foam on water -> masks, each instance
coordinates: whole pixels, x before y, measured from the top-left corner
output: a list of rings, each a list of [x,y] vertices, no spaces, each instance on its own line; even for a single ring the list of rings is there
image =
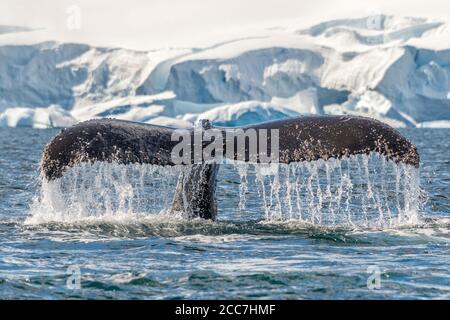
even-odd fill
[[[258,220],[271,223],[286,222],[302,223],[319,226],[338,226],[372,228],[389,228],[420,223],[419,212],[422,195],[419,183],[419,170],[410,166],[389,161],[375,152],[368,156],[362,155],[353,156],[338,160],[334,159],[267,166],[244,163],[237,163],[233,165],[239,176],[240,184],[235,197],[240,200],[234,209],[245,220],[248,203],[261,205]],[[97,162],[93,164],[85,163],[73,168],[68,169],[62,178],[49,182],[42,179],[40,193],[31,206],[31,215],[26,222],[32,223],[91,221],[128,222],[155,216],[179,219],[185,219],[179,216],[173,217],[167,213],[171,205],[179,173],[187,168],[181,166],[169,167],[150,165],[124,165]],[[219,220],[222,216],[221,209],[219,204]],[[218,185],[222,184],[219,177]]]

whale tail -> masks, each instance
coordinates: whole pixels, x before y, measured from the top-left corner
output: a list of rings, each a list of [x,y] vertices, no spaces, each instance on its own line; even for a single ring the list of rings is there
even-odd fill
[[[311,116],[263,123],[239,128],[244,131],[251,129],[255,132],[257,139],[254,145],[247,141],[244,145],[244,154],[240,153],[237,148],[230,149],[225,140],[221,144],[222,156],[231,160],[240,160],[262,162],[260,157],[253,158],[251,152],[255,150],[260,154],[265,152],[272,154],[274,150],[272,143],[261,144],[262,140],[269,140],[278,137],[277,156],[272,162],[286,163],[335,158],[339,159],[346,156],[378,152],[390,160],[417,167],[419,166],[419,155],[415,146],[396,130],[385,124],[369,118],[349,116]],[[66,169],[82,162],[93,162],[98,161],[115,162],[120,164],[143,163],[167,166],[175,165],[172,152],[179,142],[172,138],[175,129],[171,128],[110,119],[101,119],[83,122],[64,130],[51,140],[44,150],[41,167],[44,177],[50,181],[61,177]],[[183,211],[191,217],[214,219],[217,211],[215,197],[216,174],[218,169],[218,163],[195,162],[195,157],[189,157],[191,163],[184,163],[185,167],[179,178],[171,211]],[[212,128],[208,121],[203,121],[201,130],[207,130]],[[271,130],[276,130],[276,135],[260,134]],[[227,129],[214,127],[225,136]],[[261,145],[268,145],[268,150],[259,150]],[[194,130],[188,130],[188,135],[194,138]],[[201,140],[202,146],[212,143]]]

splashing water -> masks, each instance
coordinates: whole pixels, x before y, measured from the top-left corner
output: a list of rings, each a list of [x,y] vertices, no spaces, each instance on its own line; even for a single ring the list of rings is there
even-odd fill
[[[419,223],[419,211],[421,195],[418,169],[413,167],[388,161],[382,156],[373,153],[368,156],[362,155],[352,156],[339,160],[335,159],[296,163],[267,166],[244,163],[238,163],[231,165],[238,173],[240,182],[236,195],[239,201],[235,208],[245,220],[247,202],[261,204],[259,220],[271,222],[292,221],[323,226],[340,226],[374,228],[388,228]],[[124,165],[98,162],[93,164],[85,163],[73,168],[68,169],[62,178],[49,182],[42,179],[40,194],[33,202],[28,223],[38,223],[55,221],[70,222],[82,220],[117,220],[124,221],[165,214],[171,206],[178,176],[186,167],[181,166],[169,167],[150,165]],[[220,176],[217,185],[221,185]],[[219,204],[219,220],[221,215]]]
[[[26,222],[35,223],[59,221],[66,222],[71,222],[79,220],[111,220],[122,221],[144,217],[150,214],[158,214],[171,206],[177,180],[180,173],[184,168],[180,166],[168,167],[154,165],[138,164],[124,165],[102,162],[82,163],[74,168],[69,168],[61,178],[53,181],[47,181],[41,177],[41,187],[39,196],[35,198],[31,207],[32,216]]]
[[[267,220],[294,220],[307,222],[316,225],[385,228],[416,224],[420,221],[419,216],[422,194],[419,184],[419,170],[411,166],[387,161],[383,156],[373,153],[368,156],[364,155],[357,155],[338,160],[334,159],[309,162],[293,163],[288,165],[280,164],[274,174],[262,174],[257,166],[252,169],[256,171],[256,181],[263,199],[265,216]]]

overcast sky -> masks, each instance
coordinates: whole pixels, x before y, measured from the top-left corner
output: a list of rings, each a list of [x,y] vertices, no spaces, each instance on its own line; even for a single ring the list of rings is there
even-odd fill
[[[45,29],[46,36],[61,41],[72,41],[88,43],[96,45],[126,47],[136,49],[146,49],[170,46],[184,47],[201,46],[216,38],[237,37],[242,30],[257,30],[268,26],[302,25],[339,17],[357,17],[380,13],[448,19],[450,13],[448,0],[373,0],[369,1],[349,0],[223,0],[68,0],[0,0],[0,24],[26,26]],[[80,13],[78,18],[77,12],[78,8]]]

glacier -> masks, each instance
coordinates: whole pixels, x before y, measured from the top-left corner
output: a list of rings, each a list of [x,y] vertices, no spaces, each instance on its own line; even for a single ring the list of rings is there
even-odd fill
[[[206,118],[221,126],[233,126],[310,114],[352,114],[373,117],[396,127],[448,127],[450,122],[450,48],[445,47],[450,35],[449,22],[428,19],[379,15],[352,19],[342,19],[323,22],[300,30],[293,27],[268,28],[258,35],[245,37],[244,30],[239,38],[213,43],[205,48],[168,48],[145,51],[139,51],[121,48],[107,48],[78,43],[63,43],[55,41],[20,44],[11,43],[11,35],[19,32],[33,34],[33,30],[19,27],[0,26],[0,127],[12,127],[25,126],[38,128],[63,127],[92,118],[113,118],[185,128],[190,127],[198,119]],[[6,34],[9,41],[1,41]]]

